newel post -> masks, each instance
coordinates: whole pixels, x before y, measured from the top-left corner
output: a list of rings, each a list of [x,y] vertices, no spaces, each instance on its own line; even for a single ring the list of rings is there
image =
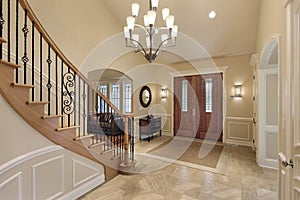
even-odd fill
[[[125,166],[128,165],[129,157],[129,151],[128,153],[129,147],[129,143],[128,128],[128,118],[127,115],[124,119],[124,150],[125,148],[124,157],[124,164]]]

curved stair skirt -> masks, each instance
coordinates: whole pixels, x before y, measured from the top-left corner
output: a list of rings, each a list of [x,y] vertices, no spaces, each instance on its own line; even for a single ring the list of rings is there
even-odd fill
[[[86,139],[74,140],[76,136],[76,127],[66,128],[60,129],[58,126],[59,122],[58,118],[52,117],[44,117],[44,106],[46,102],[29,102],[29,90],[34,86],[30,85],[14,84],[14,70],[19,67],[14,64],[6,62],[7,61],[0,60],[0,73],[2,76],[0,83],[0,92],[3,97],[18,114],[29,124],[40,133],[53,142],[73,152],[83,156],[92,160],[99,163],[103,164],[105,168],[105,177],[107,181],[115,177],[119,172],[124,170],[129,171],[125,169],[127,165],[120,165],[120,157],[116,159],[107,159],[113,156],[102,156],[110,153],[108,152],[102,155],[95,151],[92,151],[83,141]],[[127,167],[132,168],[132,163]],[[132,172],[132,169],[128,170]]]
[[[75,199],[83,195],[87,192],[104,183],[105,181],[104,169],[102,165],[75,154],[66,150],[60,146],[56,145],[53,145],[44,147],[19,156],[5,163],[0,166],[0,196],[5,197],[8,199],[35,199],[39,197],[50,199]],[[47,188],[46,195],[44,189],[40,190],[39,188]],[[17,191],[13,193],[10,191]]]

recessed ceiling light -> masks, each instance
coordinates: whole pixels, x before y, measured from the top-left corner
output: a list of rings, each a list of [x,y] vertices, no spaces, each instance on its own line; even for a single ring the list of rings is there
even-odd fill
[[[216,13],[213,9],[209,14],[209,18],[211,18],[212,19],[216,17]]]

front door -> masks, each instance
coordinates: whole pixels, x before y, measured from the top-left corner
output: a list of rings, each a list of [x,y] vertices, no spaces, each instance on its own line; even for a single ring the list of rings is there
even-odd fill
[[[196,124],[195,126],[196,121],[195,119],[196,113],[199,113],[198,110],[196,112],[196,107],[194,106],[195,102],[195,98],[196,98],[194,90],[195,80],[192,76],[187,76],[189,77],[176,77],[174,80],[174,135],[188,137],[195,137],[195,130]]]
[[[282,122],[280,141],[280,150],[283,156],[286,157],[286,161],[290,163],[290,159],[292,159],[294,165],[292,169],[291,165],[286,167],[280,164],[279,169],[279,200],[284,200],[288,199],[295,200],[300,200],[300,0],[292,0],[287,6],[287,32],[288,38],[287,49],[293,49],[293,52],[290,52],[287,57],[287,66],[282,69],[283,73],[284,79],[281,83],[282,90],[281,105],[281,116]]]
[[[193,76],[179,77],[174,78],[174,135],[180,136],[200,138],[201,139],[217,140],[222,141],[223,115],[223,85],[222,74],[218,73],[217,74],[197,75]]]

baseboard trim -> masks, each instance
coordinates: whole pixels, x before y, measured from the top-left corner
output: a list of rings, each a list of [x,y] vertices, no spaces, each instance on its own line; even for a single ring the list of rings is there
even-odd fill
[[[236,140],[228,139],[224,139],[223,143],[228,144],[239,145],[252,147],[252,149],[254,144],[252,142],[248,141]]]
[[[85,194],[91,190],[97,187],[105,182],[105,177],[103,173],[102,175],[101,175],[86,183],[76,188],[70,192],[58,198],[58,200],[63,200],[76,199]]]

